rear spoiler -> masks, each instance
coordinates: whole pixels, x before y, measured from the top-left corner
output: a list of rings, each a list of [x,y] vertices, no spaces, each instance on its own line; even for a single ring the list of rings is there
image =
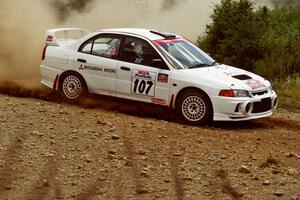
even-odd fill
[[[58,28],[56,29],[51,29],[47,30],[46,35],[45,41],[46,45],[51,46],[56,46],[72,44],[73,43],[80,38],[90,33],[90,31],[86,29],[78,28]]]

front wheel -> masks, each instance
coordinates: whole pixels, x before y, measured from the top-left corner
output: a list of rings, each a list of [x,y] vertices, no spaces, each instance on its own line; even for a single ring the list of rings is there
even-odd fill
[[[194,125],[203,125],[207,124],[212,121],[213,111],[211,103],[209,97],[202,92],[195,90],[190,90],[180,95],[178,100],[176,104],[176,111],[181,121],[187,124]]]
[[[75,73],[65,73],[67,74],[63,74],[60,78],[59,91],[63,98],[71,102],[79,102],[87,93],[86,85],[84,79],[79,75]]]

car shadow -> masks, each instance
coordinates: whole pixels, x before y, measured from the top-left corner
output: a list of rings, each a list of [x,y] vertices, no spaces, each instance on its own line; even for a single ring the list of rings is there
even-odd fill
[[[177,121],[176,116],[174,110],[172,110],[167,107],[160,105],[158,105],[136,101],[124,99],[119,98],[92,94],[94,95],[89,95],[86,99],[80,102],[80,106],[90,109],[99,108],[109,111],[113,111],[135,116],[146,118],[153,118],[170,122],[175,122]]]
[[[141,102],[136,101],[117,98],[100,95],[91,95],[79,105],[81,106],[92,109],[96,108],[100,108],[105,110],[119,112],[125,114],[146,118],[153,118],[170,122],[177,123],[182,123],[178,119],[174,110],[164,106]],[[234,130],[237,129],[259,129],[272,128],[272,125],[258,119],[259,120],[241,121],[214,121],[205,126],[213,128],[230,129]]]
[[[100,95],[91,94],[77,105],[89,109],[93,109],[98,108],[110,111],[118,112],[130,115],[146,118],[153,118],[170,122],[181,123],[177,118],[174,110],[168,108],[168,107],[135,101]],[[282,118],[265,118],[256,120],[244,121],[231,122],[225,121],[224,122],[216,121],[212,122],[206,126],[213,128],[218,128],[231,130],[242,129],[262,129],[278,127],[288,128],[296,131],[300,131],[300,124],[296,122]],[[0,93],[16,97],[23,98],[29,97],[53,102],[71,104],[71,103],[64,101],[57,93],[43,87],[34,90],[30,89],[26,89],[16,84],[9,82],[2,82],[0,85]]]
[[[258,119],[257,120],[241,121],[215,121],[210,124],[212,126],[210,127],[225,129],[231,130],[244,129],[258,129],[273,128],[269,124],[263,123]]]

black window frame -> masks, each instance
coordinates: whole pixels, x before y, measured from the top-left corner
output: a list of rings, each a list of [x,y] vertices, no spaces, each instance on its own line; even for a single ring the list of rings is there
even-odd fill
[[[154,46],[148,41],[142,38],[129,35],[122,35],[122,39],[119,51],[118,57],[120,61],[135,64],[142,65],[148,67],[150,67],[158,69],[167,70],[171,70],[165,61]],[[149,45],[152,49],[159,57],[158,59],[160,59],[165,67],[159,67],[152,65],[147,65],[139,63],[130,62],[122,59],[122,58],[124,51],[126,40],[128,38],[132,38],[136,40],[140,40]]]

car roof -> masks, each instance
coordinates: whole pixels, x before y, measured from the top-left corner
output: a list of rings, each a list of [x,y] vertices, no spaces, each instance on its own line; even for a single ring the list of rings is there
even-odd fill
[[[145,37],[150,40],[158,40],[165,39],[167,38],[161,35],[162,34],[166,34],[171,35],[178,37],[181,37],[175,34],[162,32],[150,30],[150,29],[132,28],[113,28],[111,29],[102,29],[97,31],[100,32],[107,32],[112,33],[129,34],[136,35],[140,36]],[[160,34],[158,33],[162,33]]]

